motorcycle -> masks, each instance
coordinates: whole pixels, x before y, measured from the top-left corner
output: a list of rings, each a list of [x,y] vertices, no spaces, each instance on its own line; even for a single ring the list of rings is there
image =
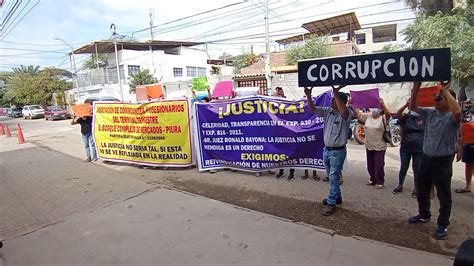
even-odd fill
[[[401,142],[401,128],[399,124],[398,123],[398,119],[396,118],[392,115],[392,117],[389,122],[389,129],[391,133],[391,141],[389,144],[393,147],[399,146]],[[353,119],[351,122],[350,127],[352,130],[352,137],[351,139],[355,140],[357,143],[363,145],[365,141],[365,132],[364,125],[357,120],[358,119]]]

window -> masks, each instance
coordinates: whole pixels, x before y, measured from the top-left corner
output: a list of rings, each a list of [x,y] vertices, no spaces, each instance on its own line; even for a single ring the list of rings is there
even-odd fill
[[[131,76],[136,74],[140,72],[140,66],[136,65],[128,65],[128,75]]]
[[[186,67],[187,73],[187,77],[196,77],[197,75],[197,69],[196,67],[188,66]]]
[[[207,70],[206,68],[198,67],[197,70],[197,76],[200,77],[206,77],[207,75]]]
[[[181,68],[173,68],[173,73],[174,77],[182,77],[183,75],[183,69]]]
[[[338,36],[334,37],[332,37],[332,41],[335,42],[340,40],[340,37]]]
[[[387,25],[375,27],[372,28],[373,41],[374,43],[387,42],[396,41],[396,35],[397,33],[396,24],[390,24],[392,25]]]
[[[366,44],[366,34],[364,33],[360,34],[356,34],[356,44]]]

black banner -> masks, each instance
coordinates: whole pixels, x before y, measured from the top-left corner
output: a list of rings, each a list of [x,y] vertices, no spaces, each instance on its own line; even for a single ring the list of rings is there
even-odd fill
[[[385,53],[379,53],[364,55],[298,61],[298,83],[299,87],[314,87],[319,86],[342,85],[368,84],[377,83],[420,81],[442,81],[451,79],[451,57],[449,48],[442,48],[438,49],[432,49]]]

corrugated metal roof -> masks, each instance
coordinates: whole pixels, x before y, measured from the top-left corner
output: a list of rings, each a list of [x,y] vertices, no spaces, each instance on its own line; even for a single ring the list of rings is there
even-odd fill
[[[319,34],[317,35],[336,34],[343,33],[357,30],[361,29],[361,28],[356,15],[355,12],[344,14],[328,18],[306,23],[301,26],[312,33]]]
[[[117,41],[117,50],[129,50],[144,51],[150,49],[150,43],[153,50],[163,50],[183,46],[187,47],[204,44],[203,42],[196,42],[174,41],[163,41],[156,40],[152,41],[143,42],[127,41]],[[114,42],[111,40],[106,40],[104,41],[97,41],[83,46],[74,50],[74,54],[93,54],[97,52],[100,53],[114,53]]]
[[[350,13],[344,14],[311,22],[306,23],[302,25],[303,28],[309,31],[309,33],[300,34],[298,35],[292,36],[275,41],[281,44],[287,44],[304,40],[311,37],[311,35],[321,36],[321,35],[345,33],[361,29],[361,28],[356,15],[354,11]]]

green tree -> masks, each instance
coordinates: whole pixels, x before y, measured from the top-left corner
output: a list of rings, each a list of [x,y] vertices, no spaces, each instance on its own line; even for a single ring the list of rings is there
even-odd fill
[[[34,75],[39,73],[39,70],[40,66],[36,66],[30,65],[25,67],[25,66],[22,65],[18,68],[12,68],[13,73],[14,75],[21,74],[29,74]]]
[[[287,53],[286,58],[287,64],[291,65],[295,65],[298,60],[316,58],[327,57],[333,55],[333,52],[328,44],[328,40],[327,36],[312,36],[303,44],[299,44],[291,48]]]
[[[145,70],[142,70],[136,74],[132,75],[132,78],[130,84],[129,83],[130,88],[130,92],[135,92],[138,85],[144,85],[156,83],[158,82],[158,79],[154,77],[153,76],[148,69],[143,69]]]
[[[8,87],[3,97],[3,101],[13,104],[27,105],[28,104],[36,104],[46,106],[52,102],[53,93],[62,93],[66,88],[70,88],[72,84],[64,79],[64,73],[69,73],[69,72],[53,68],[46,68],[40,71],[38,67],[33,67],[31,68],[27,68],[13,69],[13,72],[9,79]]]
[[[381,53],[394,52],[407,50],[407,47],[403,44],[387,44],[389,45],[385,45],[381,50],[377,51],[377,52]]]
[[[107,54],[98,54],[96,58],[96,55],[94,54],[92,55],[91,55],[85,60],[83,64],[82,69],[93,69],[97,68],[97,62],[99,66],[101,68],[108,66],[108,58]]]
[[[258,62],[259,58],[258,55],[257,55],[252,52],[244,52],[242,55],[236,57],[238,58],[234,61],[234,73],[237,74],[241,72],[239,71],[243,68]]]
[[[414,23],[409,25],[404,31],[406,41],[411,44],[412,48],[416,49],[431,48],[440,48],[447,47],[451,48],[451,69],[453,77],[459,80],[461,93],[464,93],[465,87],[469,78],[474,76],[474,27],[473,0],[468,0],[467,8],[459,8],[453,9],[448,15],[441,12],[431,15],[428,13],[420,13]]]
[[[458,1],[460,0],[420,0],[405,0],[405,3],[412,8],[415,12],[422,13],[428,15],[433,15],[437,13],[438,12],[446,13],[450,13],[452,11],[453,7],[453,2]]]

